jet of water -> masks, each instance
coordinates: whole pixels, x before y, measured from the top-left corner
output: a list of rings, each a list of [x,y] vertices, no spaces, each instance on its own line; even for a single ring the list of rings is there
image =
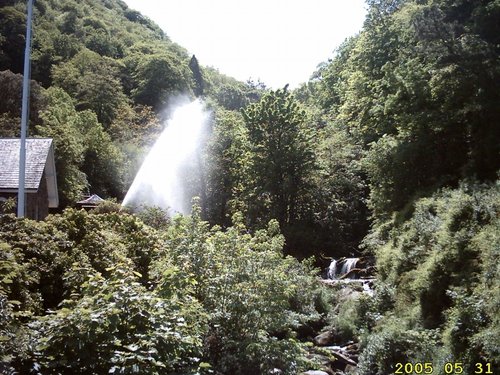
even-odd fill
[[[145,159],[123,201],[121,206],[158,206],[168,210],[170,216],[176,213],[189,214],[191,206],[191,197],[189,193],[193,191],[193,183],[199,180],[200,167],[199,160],[199,152],[209,116],[201,101],[197,100],[190,103],[181,105],[174,110],[172,116],[164,130]]]

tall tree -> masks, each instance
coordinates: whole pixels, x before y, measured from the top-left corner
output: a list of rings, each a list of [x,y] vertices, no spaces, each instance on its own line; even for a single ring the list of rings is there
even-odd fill
[[[82,134],[82,141],[85,146],[84,159],[81,169],[86,175],[91,192],[98,194],[103,197],[121,197],[124,193],[122,168],[124,164],[123,156],[119,149],[114,145],[109,134],[105,132],[102,126],[97,120],[96,116],[91,110],[86,110],[79,113],[79,118],[76,125]]]
[[[206,212],[208,220],[212,223],[227,226],[231,225],[231,216],[237,211],[246,212],[242,193],[249,178],[248,172],[251,164],[247,131],[240,113],[233,111],[218,109],[215,113],[214,127],[208,142],[205,160],[205,166],[207,170],[207,193]]]
[[[15,73],[19,73],[23,71],[24,53],[26,26],[26,14],[23,8],[20,9],[14,6],[3,6],[0,10],[0,70],[10,69]]]
[[[159,51],[155,48],[149,48],[143,45],[133,47],[132,51],[125,61],[127,72],[132,78],[129,83],[131,95],[135,102],[144,105],[152,106],[157,110],[161,110],[167,102],[168,98],[185,90],[188,88],[186,76],[188,78],[187,66],[175,55],[167,51]]]
[[[269,92],[263,96],[259,102],[250,105],[242,112],[248,129],[248,135],[251,148],[252,166],[250,180],[251,186],[248,197],[249,212],[255,221],[266,220],[270,218],[276,218],[282,226],[288,224],[299,218],[300,214],[301,196],[307,189],[311,172],[315,167],[315,161],[312,140],[312,134],[306,125],[306,113],[301,107],[285,86],[283,89]]]
[[[196,55],[193,55],[189,63],[189,67],[193,75],[194,81],[194,92],[197,97],[202,96],[204,93],[204,81],[198,61],[195,56]]]
[[[22,92],[22,86],[23,76],[20,74],[15,74],[8,70],[6,71],[0,71],[0,87],[2,88],[0,92],[0,136],[5,137],[18,137],[20,133],[20,123]],[[40,122],[39,111],[43,109],[45,105],[45,98],[44,91],[37,82],[32,80],[30,86],[30,95],[29,102],[30,106],[29,117],[29,125],[32,126]]]
[[[47,96],[48,104],[46,109],[41,112],[40,116],[42,120],[42,125],[36,127],[37,134],[44,137],[49,137],[54,139],[56,168],[58,176],[58,187],[62,207],[72,204],[81,198],[81,194],[87,186],[86,176],[80,169],[84,160],[84,155],[85,147],[82,140],[82,135],[77,125],[80,120],[78,113],[75,109],[73,102],[69,95],[60,88],[53,87],[47,90]]]

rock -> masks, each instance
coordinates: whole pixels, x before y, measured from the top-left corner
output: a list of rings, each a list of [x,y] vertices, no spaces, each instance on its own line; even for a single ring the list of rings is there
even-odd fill
[[[329,375],[328,373],[320,370],[308,370],[310,371],[303,372],[302,375]]]
[[[351,341],[347,343],[346,343],[343,348],[346,351],[350,353],[357,353],[359,350],[359,344]]]
[[[321,333],[315,337],[313,341],[315,345],[322,346],[327,346],[333,344],[335,337],[335,335],[333,331],[327,331],[322,333]]]
[[[331,353],[336,359],[337,361],[344,364],[344,368],[346,365],[357,366],[357,363],[350,358],[343,354],[338,351],[336,351],[332,350]]]
[[[312,341],[317,334],[323,329],[325,324],[321,318],[316,321],[310,321],[306,323],[302,324],[296,329],[297,335],[297,339],[301,341]]]
[[[354,374],[356,373],[357,367],[352,365],[347,365],[344,371],[347,374]]]

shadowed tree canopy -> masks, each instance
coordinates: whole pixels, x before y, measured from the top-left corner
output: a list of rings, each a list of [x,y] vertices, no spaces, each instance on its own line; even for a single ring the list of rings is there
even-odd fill
[[[203,78],[198,61],[195,56],[196,55],[193,55],[189,63],[189,67],[193,75],[193,76],[195,83],[194,88],[194,92],[195,96],[200,97],[198,96],[203,96],[204,90],[204,82]]]
[[[0,71],[0,137],[17,137],[20,133],[21,111],[23,76],[20,74],[14,74],[9,70],[4,71]],[[30,84],[30,96],[29,125],[33,126],[40,122],[39,111],[45,107],[46,103],[44,91],[37,82],[32,80]],[[28,130],[31,128],[28,125]]]

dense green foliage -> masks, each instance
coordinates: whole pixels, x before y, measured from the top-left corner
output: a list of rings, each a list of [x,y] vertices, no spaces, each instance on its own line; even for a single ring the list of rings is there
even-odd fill
[[[321,79],[317,85],[319,104],[339,121],[348,125],[355,139],[365,147],[364,167],[370,180],[370,205],[376,217],[385,217],[400,209],[417,197],[431,193],[441,186],[456,186],[459,179],[471,176],[491,180],[495,178],[498,168],[500,112],[496,104],[500,98],[495,84],[499,79],[497,22],[499,15],[498,3],[494,1],[374,1],[370,8],[364,31],[341,46],[336,58],[319,72]]]
[[[160,231],[146,225],[132,215],[115,212],[89,214],[84,211],[68,210],[39,223],[6,215],[1,216],[0,247],[2,277],[0,287],[2,318],[0,327],[2,344],[1,358],[2,368],[20,371],[34,368],[36,373],[88,374],[93,373],[196,373],[197,369],[210,368],[222,373],[254,374],[280,368],[287,374],[294,374],[307,363],[303,346],[296,339],[295,330],[302,325],[321,320],[326,312],[323,292],[316,283],[313,270],[310,265],[282,255],[283,237],[279,234],[277,222],[270,222],[268,229],[249,235],[242,223],[227,229],[211,228],[199,218],[199,209],[189,218],[178,217]]]
[[[376,253],[378,271],[377,292],[374,297],[364,297],[342,308],[335,321],[347,336],[359,335],[364,345],[359,368],[359,374],[386,374],[394,371],[395,362],[431,362],[434,366],[436,374],[444,374],[445,362],[461,363],[465,374],[474,374],[476,363],[498,366],[500,358],[497,344],[499,329],[498,315],[499,289],[499,274],[498,263],[500,255],[499,230],[499,184],[483,185],[468,183],[455,190],[446,189],[417,202],[412,217],[400,226],[395,218],[387,222],[365,240],[367,246]]]
[[[477,370],[476,363],[499,369],[498,339],[499,328],[498,261],[500,247],[498,241],[498,172],[500,168],[500,116],[496,83],[500,78],[498,31],[500,8],[498,1],[409,1],[368,1],[369,11],[363,30],[340,47],[332,60],[322,65],[312,81],[298,90],[297,95],[320,113],[321,118],[334,124],[331,133],[336,137],[343,136],[348,148],[359,153],[357,166],[362,179],[368,186],[368,206],[372,222],[370,231],[360,245],[364,252],[375,256],[378,273],[376,293],[344,304],[331,320],[345,338],[361,339],[362,348],[358,374],[386,374],[395,372],[395,362],[432,362],[435,374],[444,374],[444,363],[461,363],[463,373],[470,374]],[[335,159],[330,161],[335,166],[342,165]],[[351,185],[349,194],[357,192]]]
[[[312,110],[304,105],[286,87],[275,91],[269,90],[257,101],[247,106],[240,114],[219,109],[216,113],[214,128],[206,150],[207,185],[206,216],[214,224],[229,225],[231,214],[238,210],[244,212],[247,225],[254,229],[260,228],[271,219],[277,219],[286,239],[286,251],[299,257],[311,255],[335,246],[337,256],[357,253],[358,244],[366,233],[368,224],[365,200],[367,188],[359,162],[361,155],[361,147],[350,144],[349,134],[333,125],[323,128],[317,128],[312,125],[318,120]]]
[[[247,107],[243,113],[248,132],[248,137],[250,145],[251,165],[249,172],[249,177],[253,182],[251,189],[248,209],[255,220],[265,220],[267,215],[278,220],[281,225],[292,223],[299,218],[300,204],[300,199],[308,190],[311,172],[314,167],[314,156],[312,144],[312,133],[305,125],[306,113],[288,93],[286,87],[282,90],[272,91],[263,96],[260,101]]]

